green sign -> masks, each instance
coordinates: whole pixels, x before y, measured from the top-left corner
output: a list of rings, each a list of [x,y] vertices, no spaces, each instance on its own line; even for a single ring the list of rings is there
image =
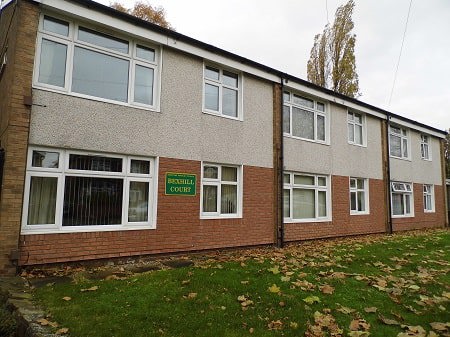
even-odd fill
[[[165,188],[165,195],[174,195],[195,196],[196,194],[196,174],[177,173],[173,173],[169,172],[166,173]]]

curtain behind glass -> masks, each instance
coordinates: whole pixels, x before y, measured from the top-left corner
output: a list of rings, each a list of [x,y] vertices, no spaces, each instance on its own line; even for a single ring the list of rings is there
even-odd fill
[[[230,185],[222,184],[221,189],[221,213],[224,214],[233,214],[237,213],[237,186],[235,185]]]
[[[296,219],[311,218],[315,218],[315,191],[307,189],[293,189],[293,218]]]
[[[131,181],[130,184],[129,197],[128,222],[147,222],[148,220],[149,188],[149,183],[147,182]]]
[[[32,176],[30,182],[30,190],[28,212],[28,225],[49,224],[55,224],[56,201],[57,189],[57,177],[40,177]]]
[[[401,194],[392,194],[393,216],[394,215],[402,215],[404,214],[403,195]]]
[[[217,186],[211,185],[204,185],[203,188],[203,212],[217,212]]]

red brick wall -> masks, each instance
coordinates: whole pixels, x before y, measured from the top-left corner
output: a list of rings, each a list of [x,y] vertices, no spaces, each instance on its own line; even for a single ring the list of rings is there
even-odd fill
[[[197,161],[192,161],[164,158],[160,158],[159,166],[157,226],[155,230],[142,230],[57,234],[33,235],[22,235],[20,242],[21,253],[20,264],[27,265],[117,257],[196,250],[264,244],[274,243],[273,218],[272,210],[273,200],[272,184],[273,180],[273,169],[244,166],[243,179],[243,217],[239,219],[228,219],[200,220],[200,197],[201,163]],[[192,197],[184,196],[171,196],[165,195],[165,172],[197,173],[197,195]]]
[[[413,184],[414,202],[414,217],[396,218],[392,218],[393,227],[393,231],[402,231],[406,230],[430,228],[443,227],[445,226],[445,221],[444,188],[438,185],[434,185],[435,201],[435,212],[429,213],[424,212],[423,193],[423,184]]]
[[[386,232],[385,215],[384,183],[383,180],[369,179],[369,204],[370,214],[366,215],[350,215],[349,177],[343,176],[332,176],[332,188],[331,192],[332,202],[332,221],[327,222],[307,223],[285,223],[285,241],[293,241],[320,238],[373,233]]]

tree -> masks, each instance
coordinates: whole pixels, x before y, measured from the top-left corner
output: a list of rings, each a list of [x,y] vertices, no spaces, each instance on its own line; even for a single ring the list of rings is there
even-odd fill
[[[111,7],[119,11],[124,12],[137,17],[141,19],[158,25],[162,27],[174,30],[174,29],[166,19],[166,13],[164,8],[160,6],[158,7],[154,7],[150,4],[143,1],[138,1],[135,3],[133,8],[128,9],[121,4],[121,3],[116,1],[110,4],[110,8]]]
[[[307,74],[308,80],[318,85],[351,97],[356,97],[360,96],[358,75],[356,71],[356,64],[354,52],[356,39],[356,35],[351,32],[354,26],[351,16],[355,5],[353,0],[351,0],[346,4],[339,7],[336,12],[334,22],[331,26],[327,24],[324,29],[322,34],[317,34],[314,39],[314,44],[311,50],[310,57],[307,64]]]

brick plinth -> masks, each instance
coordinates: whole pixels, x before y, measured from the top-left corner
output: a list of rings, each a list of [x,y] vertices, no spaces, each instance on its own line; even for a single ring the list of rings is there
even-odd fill
[[[158,199],[157,222],[156,229],[148,230],[116,231],[60,234],[22,235],[20,242],[20,265],[27,265],[119,257],[198,250],[229,247],[247,246],[263,244],[270,244],[274,243],[273,218],[273,198],[272,185],[273,169],[244,166],[243,179],[243,217],[236,219],[200,219],[200,191],[201,163],[197,161],[192,161],[164,158],[160,158],[159,163]],[[181,196],[165,195],[165,172],[193,173],[197,175],[197,196]]]
[[[321,238],[385,232],[385,215],[386,209],[384,195],[384,184],[383,180],[369,179],[369,204],[370,214],[364,215],[350,215],[349,177],[341,176],[332,176],[332,222],[302,223],[289,223],[285,224],[285,241],[294,241]]]

